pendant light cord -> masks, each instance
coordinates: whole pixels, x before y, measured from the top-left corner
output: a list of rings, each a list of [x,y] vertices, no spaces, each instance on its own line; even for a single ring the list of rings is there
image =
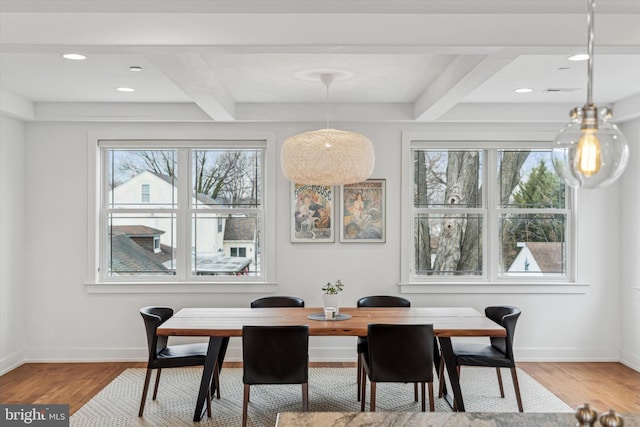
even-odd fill
[[[326,129],[329,129],[329,88],[335,78],[335,75],[330,73],[324,73],[320,75],[321,80],[324,84],[326,87]]]
[[[588,34],[588,64],[587,101],[587,105],[592,105],[592,90],[593,82],[592,84],[593,74],[593,66],[594,24],[594,16],[595,0],[587,0],[588,4],[588,14],[587,18]]]

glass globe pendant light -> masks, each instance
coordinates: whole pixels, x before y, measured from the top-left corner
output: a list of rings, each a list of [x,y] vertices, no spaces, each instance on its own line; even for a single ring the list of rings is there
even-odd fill
[[[615,124],[611,123],[612,113],[606,108],[598,108],[592,101],[593,72],[594,14],[595,0],[588,0],[588,64],[587,103],[582,107],[576,107],[570,112],[571,120],[559,133],[554,142],[552,150],[552,162],[557,173],[567,185],[577,188],[600,188],[608,186],[621,176],[626,167],[629,155],[627,143],[623,135]]]
[[[372,143],[366,136],[358,133],[333,129],[329,128],[328,111],[328,100],[329,88],[335,77],[332,73],[324,73],[319,76],[327,89],[327,128],[295,135],[286,139],[283,144],[281,151],[281,169],[286,178],[295,183],[301,184],[330,186],[355,183],[364,181],[371,176],[375,162],[375,155]]]

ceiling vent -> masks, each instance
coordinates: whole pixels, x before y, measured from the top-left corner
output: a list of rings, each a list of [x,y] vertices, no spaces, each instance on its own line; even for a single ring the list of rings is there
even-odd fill
[[[580,89],[578,88],[548,88],[543,91],[545,92],[551,93],[562,92],[570,92],[577,91]]]

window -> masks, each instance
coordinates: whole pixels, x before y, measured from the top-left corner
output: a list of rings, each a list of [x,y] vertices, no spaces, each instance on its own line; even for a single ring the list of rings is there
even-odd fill
[[[230,251],[230,255],[233,257],[246,257],[246,248],[244,247],[232,247]]]
[[[150,201],[150,185],[148,184],[142,184],[141,189],[141,202],[144,203],[149,203]]]
[[[100,213],[97,228],[99,273],[96,277],[97,282],[266,282],[266,252],[272,238],[266,230],[265,191],[265,157],[267,141],[194,141],[191,147],[184,141],[98,141],[101,182],[99,187]],[[226,255],[228,247],[236,249],[233,256]],[[151,185],[154,189],[153,202],[150,197]]]
[[[471,283],[506,282],[510,283],[559,282],[572,282],[571,230],[572,218],[570,191],[556,175],[552,165],[550,151],[539,143],[480,143],[475,142],[441,143],[406,140],[404,144],[403,172],[412,185],[404,189],[403,206],[406,210],[403,219],[403,282],[407,284],[460,282]]]

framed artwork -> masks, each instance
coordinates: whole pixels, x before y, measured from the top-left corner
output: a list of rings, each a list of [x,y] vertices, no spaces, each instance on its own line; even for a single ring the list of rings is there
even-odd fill
[[[292,195],[291,242],[335,242],[334,209],[334,190],[332,186],[310,185],[298,184],[292,183]]]
[[[341,211],[340,242],[385,242],[385,226],[386,218],[385,209],[386,181],[382,179],[370,179],[364,182],[341,186],[342,213]]]

